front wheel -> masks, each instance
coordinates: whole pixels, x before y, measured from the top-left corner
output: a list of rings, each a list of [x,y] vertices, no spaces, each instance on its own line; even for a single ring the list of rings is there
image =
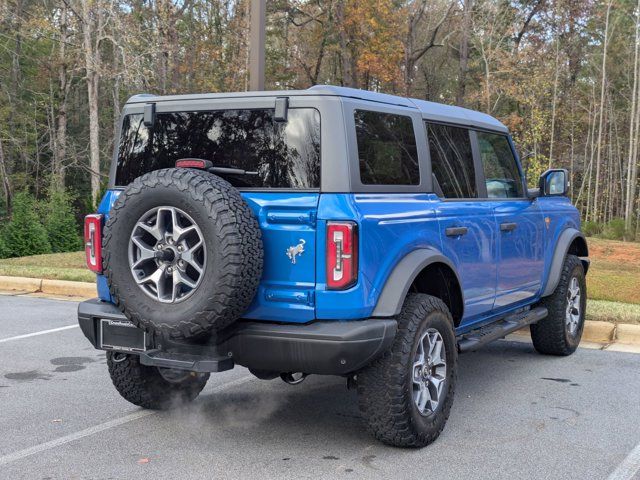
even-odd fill
[[[584,327],[586,307],[586,284],[584,270],[581,260],[577,256],[567,255],[564,261],[560,280],[553,294],[543,299],[540,304],[548,309],[548,316],[530,327],[531,335],[534,347],[539,353],[551,355],[566,356],[572,354],[577,348],[580,342]]]
[[[140,364],[139,356],[114,352],[107,352],[107,359],[108,369],[113,383],[120,395],[128,401],[138,406],[149,409],[170,409],[192,401],[198,396],[206,384],[209,377],[209,374],[170,369],[161,369]]]
[[[440,299],[424,294],[408,294],[398,319],[398,332],[390,350],[363,370],[357,376],[359,403],[360,409],[369,429],[377,439],[387,444],[400,447],[423,447],[435,441],[444,428],[453,402],[457,369],[457,350],[452,317],[447,307]]]

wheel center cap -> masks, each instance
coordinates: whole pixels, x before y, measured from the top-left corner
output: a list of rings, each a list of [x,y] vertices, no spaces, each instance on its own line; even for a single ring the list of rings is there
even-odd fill
[[[163,256],[165,260],[165,261],[172,262],[176,259],[176,255],[175,251],[171,248],[166,248],[168,249],[163,250]]]
[[[175,261],[176,257],[176,252],[171,248],[166,248],[156,252],[156,258],[161,261],[163,262],[172,263]]]

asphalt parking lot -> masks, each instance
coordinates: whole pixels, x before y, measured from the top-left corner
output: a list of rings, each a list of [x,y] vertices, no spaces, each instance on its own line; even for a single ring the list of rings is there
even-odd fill
[[[110,383],[103,353],[92,348],[75,325],[76,303],[19,296],[0,296],[0,432],[0,479],[219,478],[555,478],[640,478],[640,354],[581,349],[568,359],[537,356],[529,343],[500,341],[476,353],[462,355],[455,403],[447,427],[436,444],[421,450],[401,450],[380,445],[367,434],[360,421],[355,393],[346,389],[344,380],[336,377],[309,377],[301,386],[289,386],[278,380],[262,382],[240,368],[213,376],[198,401],[177,411],[156,413],[142,410],[121,399]]]

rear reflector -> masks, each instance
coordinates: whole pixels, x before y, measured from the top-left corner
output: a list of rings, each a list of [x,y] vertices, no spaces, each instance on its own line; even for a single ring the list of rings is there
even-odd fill
[[[327,279],[327,288],[335,290],[349,288],[357,282],[358,268],[357,262],[358,258],[358,249],[357,226],[354,222],[327,222],[327,252],[326,256],[327,260],[326,269]]]
[[[212,167],[212,162],[208,160],[199,159],[195,158],[187,158],[183,159],[176,160],[175,167],[178,168],[186,168],[207,169]]]
[[[102,243],[102,225],[103,215],[97,214],[93,214],[85,216],[84,231],[85,250],[87,267],[92,271],[98,273],[102,273]]]

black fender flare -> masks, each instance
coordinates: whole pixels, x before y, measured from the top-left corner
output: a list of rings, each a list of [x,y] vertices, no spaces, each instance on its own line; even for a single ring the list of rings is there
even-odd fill
[[[578,230],[574,228],[566,228],[561,234],[556,244],[546,283],[543,290],[541,297],[545,297],[553,294],[559,282],[565,257],[569,251],[570,247],[576,238],[581,238],[586,244],[586,240],[583,234]],[[589,265],[589,259],[585,256],[579,256],[582,262],[586,272]]]
[[[402,258],[394,268],[388,277],[372,314],[372,317],[391,317],[400,313],[405,298],[411,285],[423,269],[434,263],[442,263],[449,267],[455,275],[459,286],[462,299],[462,305],[464,309],[464,294],[458,273],[451,260],[435,249],[427,248],[420,248],[409,253]]]

